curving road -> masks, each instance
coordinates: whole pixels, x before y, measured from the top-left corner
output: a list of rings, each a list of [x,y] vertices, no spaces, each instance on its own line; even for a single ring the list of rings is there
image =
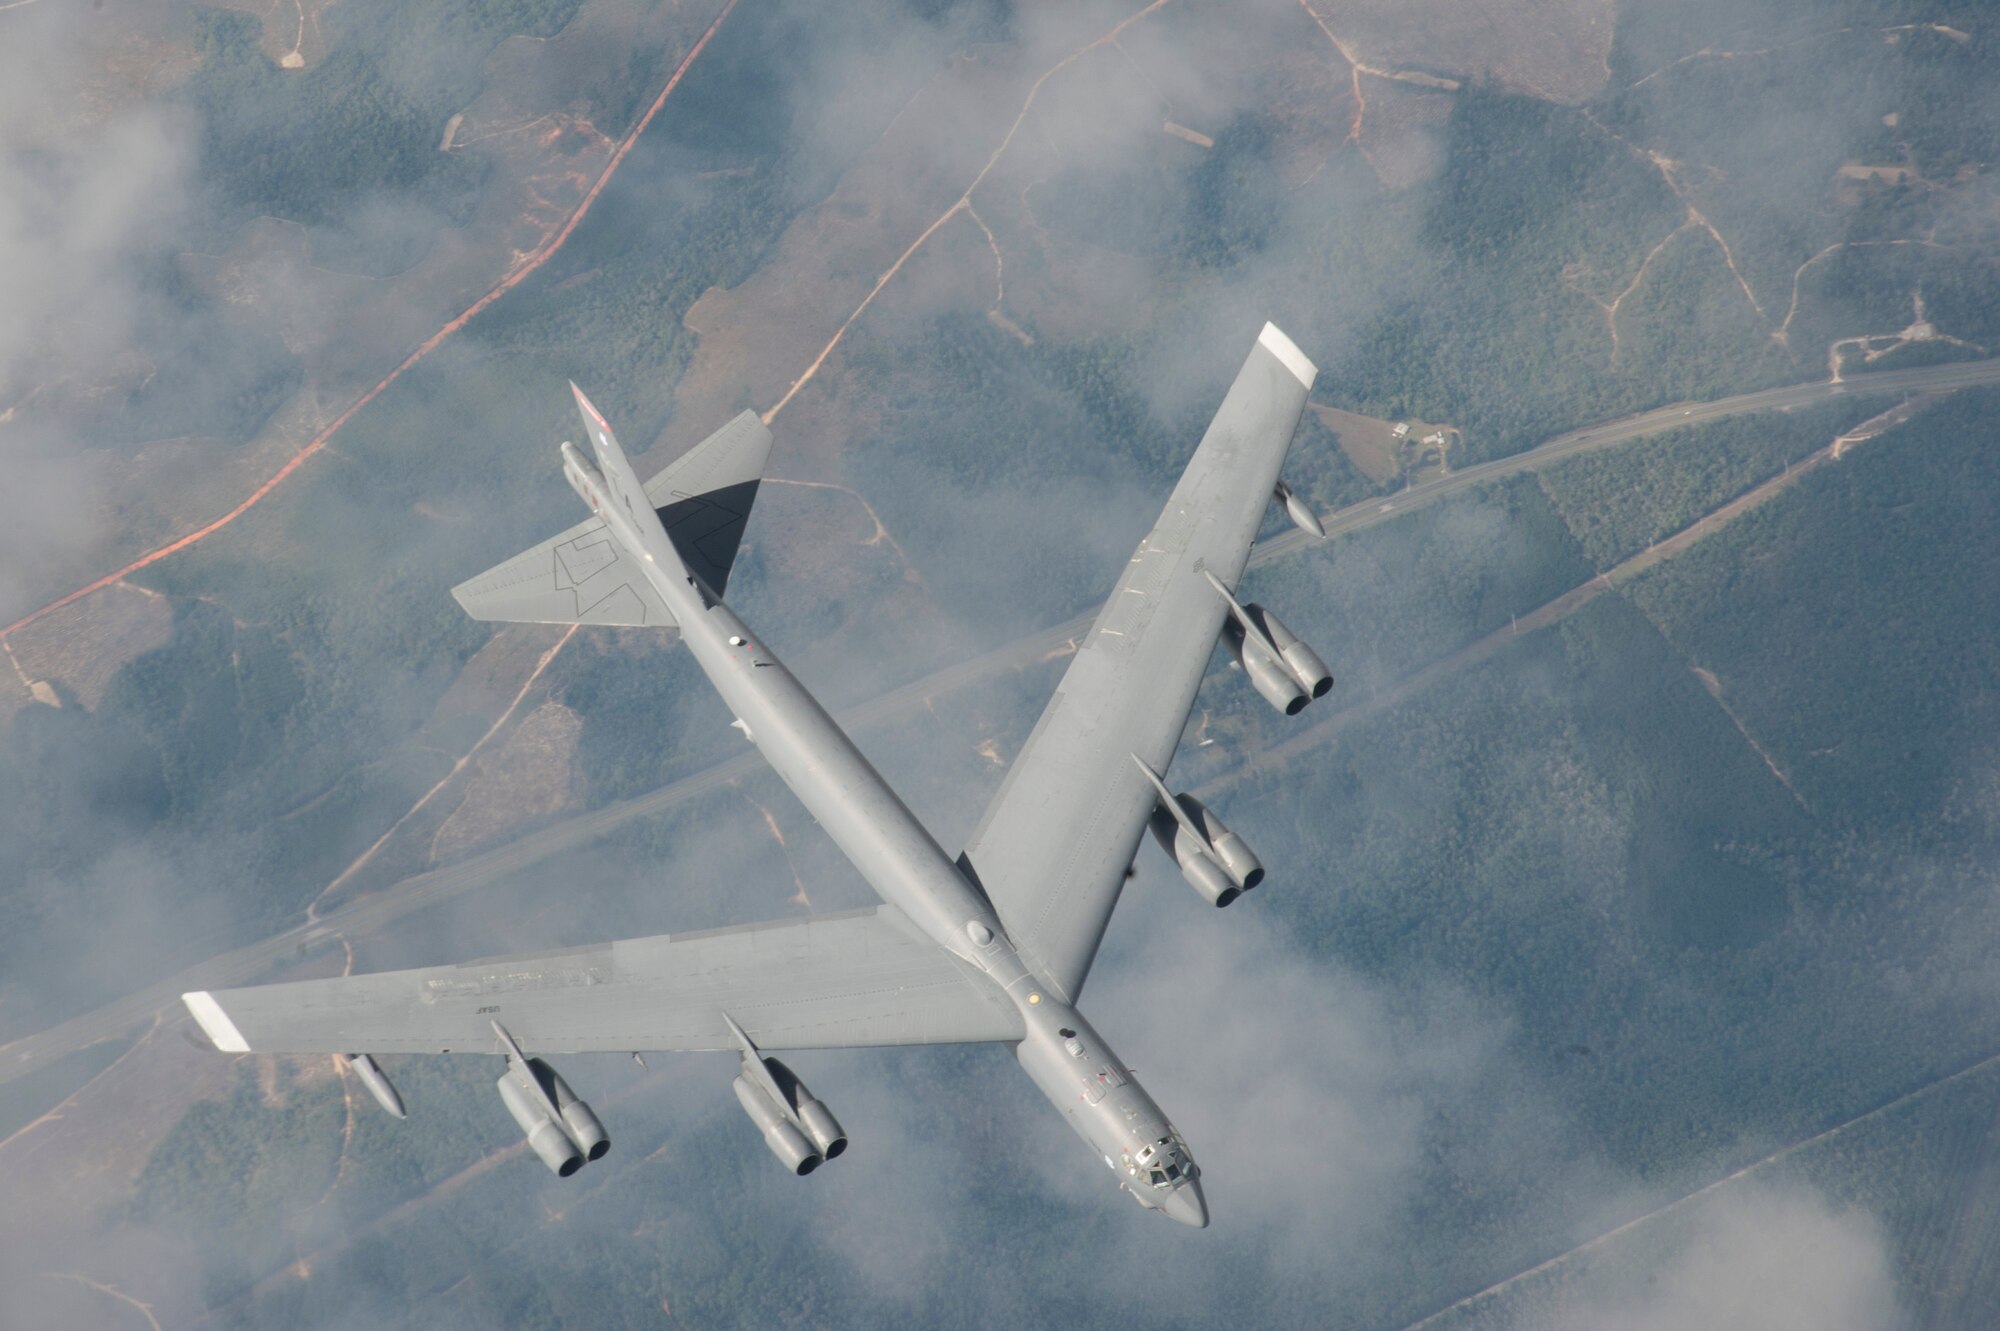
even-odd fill
[[[602,837],[631,820],[660,813],[758,770],[763,759],[748,747],[741,754],[642,796],[574,816],[482,853],[409,879],[255,943],[216,956],[174,976],[43,1031],[0,1047],[0,1083],[25,1075],[69,1053],[125,1033],[176,1002],[182,991],[228,987],[253,981],[277,964],[336,935],[366,935],[410,914]],[[1845,395],[1940,392],[2000,383],[2000,358],[1863,374],[1765,390],[1702,403],[1680,403],[1559,434],[1530,450],[1471,466],[1393,495],[1341,509],[1323,521],[1329,537],[1364,530],[1483,483],[1664,430],[1751,412],[1792,407]],[[1072,650],[1096,616],[1096,607],[1073,619],[941,670],[836,715],[850,732],[917,706],[926,700]],[[1258,545],[1249,566],[1263,566],[1316,542],[1293,529]]]

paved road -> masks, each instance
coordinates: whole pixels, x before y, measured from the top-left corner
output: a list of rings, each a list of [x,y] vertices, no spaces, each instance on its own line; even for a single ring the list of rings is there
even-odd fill
[[[1471,466],[1389,497],[1344,508],[1324,522],[1329,536],[1361,530],[1453,493],[1518,471],[1535,470],[1574,456],[1651,433],[1757,411],[1794,407],[1842,396],[1946,391],[2000,382],[2000,358],[1854,375],[1839,381],[1820,381],[1760,391],[1703,403],[1678,403],[1618,420],[1588,426],[1555,436],[1530,450]],[[1292,532],[1263,544],[1253,558],[1253,565],[1279,557],[1311,541],[1302,533]]]
[[[637,798],[571,817],[473,857],[420,875],[327,912],[320,919],[212,958],[168,979],[38,1033],[0,1047],[0,1083],[20,1077],[72,1052],[126,1033],[191,989],[221,988],[253,981],[280,962],[335,935],[364,936],[408,915],[600,838],[626,822],[665,811],[758,770],[763,764],[756,750],[747,748],[737,756]],[[1468,467],[1387,497],[1344,508],[1324,521],[1328,537],[1364,530],[1483,483],[1662,430],[1751,412],[1803,405],[1843,395],[1938,392],[2000,382],[2000,358],[1866,374],[1766,390],[1703,403],[1680,403],[1561,434],[1526,452]],[[1086,614],[932,674],[839,713],[837,719],[851,732],[907,710],[930,698],[1021,668],[1067,649],[1087,631],[1097,611]],[[1249,565],[1265,565],[1315,543],[1302,532],[1289,531],[1257,546]]]

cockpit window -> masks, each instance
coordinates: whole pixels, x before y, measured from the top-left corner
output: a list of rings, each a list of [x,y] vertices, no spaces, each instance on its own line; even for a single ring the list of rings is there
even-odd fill
[[[1167,1137],[1138,1151],[1134,1158],[1138,1169],[1145,1171],[1150,1184],[1157,1189],[1169,1189],[1184,1177],[1191,1177],[1193,1173],[1192,1161],[1185,1148],[1176,1138]]]

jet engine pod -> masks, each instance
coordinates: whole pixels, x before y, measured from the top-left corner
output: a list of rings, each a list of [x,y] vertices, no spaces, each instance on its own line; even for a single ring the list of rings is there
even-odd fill
[[[1295,715],[1306,706],[1309,696],[1289,670],[1263,642],[1247,636],[1241,623],[1232,615],[1225,620],[1224,635],[1232,656],[1244,671],[1257,691],[1268,703],[1288,716]]]
[[[1149,822],[1154,839],[1180,866],[1180,874],[1212,904],[1225,905],[1264,880],[1264,866],[1249,845],[1194,795],[1173,795],[1187,821],[1175,817],[1171,809],[1156,807]],[[1200,835],[1187,828],[1193,822]]]
[[[570,1135],[584,1151],[587,1161],[597,1161],[609,1151],[608,1134],[590,1106],[580,1099],[572,1099],[561,1111],[564,1124]]]
[[[546,1106],[534,1092],[529,1091],[511,1069],[496,1082],[500,1098],[525,1135],[531,1149],[551,1171],[564,1178],[573,1175],[585,1162],[583,1153],[564,1129],[550,1115]]]
[[[778,1105],[772,1102],[767,1093],[744,1075],[740,1074],[734,1079],[733,1088],[742,1108],[761,1131],[768,1148],[794,1174],[801,1176],[812,1173],[825,1159]]]
[[[1285,668],[1314,699],[1324,696],[1332,687],[1333,677],[1321,658],[1282,623],[1276,615],[1263,606],[1254,603],[1244,608],[1245,612],[1258,623],[1278,650],[1280,661]]]
[[[1227,906],[1238,897],[1243,889],[1213,851],[1198,838],[1192,836],[1170,811],[1156,807],[1148,824],[1157,842],[1176,862],[1184,878],[1206,900],[1218,907]],[[1184,809],[1206,811],[1192,796],[1177,796]],[[1259,865],[1256,870],[1260,881],[1262,872]]]
[[[827,1107],[815,1098],[789,1067],[774,1057],[764,1057],[763,1062],[791,1108],[793,1117],[825,1161],[831,1161],[844,1152],[848,1143],[843,1129]]]
[[[1211,810],[1192,795],[1182,794],[1176,799],[1192,823],[1200,830],[1209,856],[1218,862],[1239,887],[1246,891],[1257,887],[1264,878],[1264,870],[1260,861],[1240,836],[1234,832]]]
[[[528,1065],[557,1108],[560,1124],[584,1155],[586,1161],[596,1161],[609,1151],[608,1134],[588,1104],[577,1097],[558,1073],[541,1058],[528,1059]]]
[[[1235,883],[1245,891],[1253,889],[1263,881],[1265,872],[1261,862],[1243,839],[1211,816],[1211,846],[1215,857]]]
[[[803,1094],[798,1106],[798,1115],[809,1137],[816,1145],[825,1159],[830,1161],[844,1153],[849,1143],[843,1129],[826,1105],[807,1094]]]
[[[1231,879],[1223,868],[1205,854],[1197,854],[1180,864],[1184,879],[1211,904],[1219,908],[1228,906],[1241,894],[1241,890]]]

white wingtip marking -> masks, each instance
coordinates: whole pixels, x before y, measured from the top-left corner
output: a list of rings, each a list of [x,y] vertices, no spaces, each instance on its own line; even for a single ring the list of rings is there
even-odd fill
[[[234,1023],[211,995],[204,990],[182,994],[183,1001],[204,1031],[220,1051],[233,1053],[248,1052],[249,1046]]]
[[[1317,374],[1317,368],[1299,349],[1293,341],[1273,323],[1267,322],[1259,336],[1258,343],[1269,351],[1309,390]]]

